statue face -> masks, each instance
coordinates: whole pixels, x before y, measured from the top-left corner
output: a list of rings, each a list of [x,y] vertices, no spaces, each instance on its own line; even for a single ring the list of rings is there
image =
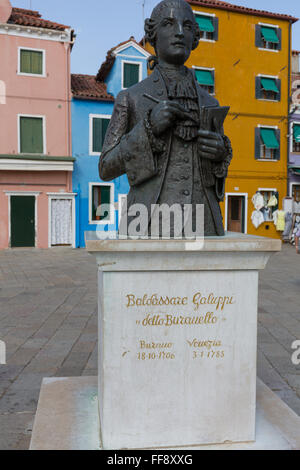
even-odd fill
[[[162,18],[157,28],[156,35],[156,42],[155,47],[158,58],[168,64],[179,65],[183,65],[190,55],[192,49],[194,38],[193,26],[194,22],[193,13],[186,8],[172,7],[168,7],[163,11]]]

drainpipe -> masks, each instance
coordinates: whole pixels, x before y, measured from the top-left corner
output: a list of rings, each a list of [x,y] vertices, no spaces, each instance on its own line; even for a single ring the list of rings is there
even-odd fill
[[[67,52],[67,98],[68,118],[68,156],[72,156],[71,141],[70,137],[71,133],[71,104],[70,99],[71,101],[70,95],[71,91],[70,90],[70,83],[71,79],[70,72],[70,63],[71,47],[70,43],[68,43]]]
[[[287,128],[288,126],[287,133],[287,192],[286,194],[288,197],[289,193],[289,168],[288,170],[290,155],[290,138],[291,140],[290,131],[290,107],[291,101],[290,103],[291,95],[290,91],[291,81],[291,35],[292,23],[290,20],[289,24],[289,28],[288,49],[288,96],[287,123]]]

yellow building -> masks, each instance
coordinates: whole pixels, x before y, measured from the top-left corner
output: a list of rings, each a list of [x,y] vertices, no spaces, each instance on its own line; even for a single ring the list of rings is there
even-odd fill
[[[278,200],[278,210],[282,209],[282,200],[287,194],[288,120],[290,85],[291,49],[291,26],[297,19],[286,15],[264,12],[219,1],[209,0],[188,0],[194,12],[201,31],[201,39],[198,47],[191,55],[186,65],[194,69],[199,83],[218,99],[221,105],[230,105],[230,111],[225,123],[225,133],[231,139],[233,150],[233,158],[226,183],[226,197],[221,205],[225,229],[274,238],[281,237],[273,221],[273,212],[277,209],[277,205],[270,205]],[[256,194],[257,212],[251,201]],[[147,44],[148,51],[152,48]]]

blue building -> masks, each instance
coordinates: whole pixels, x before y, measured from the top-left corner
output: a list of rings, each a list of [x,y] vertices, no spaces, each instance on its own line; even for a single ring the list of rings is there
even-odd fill
[[[109,51],[105,61],[101,66],[96,76],[77,74],[72,74],[71,80],[72,86],[72,153],[76,160],[73,173],[73,191],[76,195],[76,247],[85,247],[84,231],[118,230],[120,207],[129,190],[128,177],[124,175],[111,182],[103,182],[98,176],[98,163],[102,148],[107,127],[112,114],[115,98],[120,91],[127,88],[147,77],[147,60],[149,53],[144,49],[131,37],[129,41],[120,44]],[[100,213],[100,204],[110,204],[111,209],[103,214]]]

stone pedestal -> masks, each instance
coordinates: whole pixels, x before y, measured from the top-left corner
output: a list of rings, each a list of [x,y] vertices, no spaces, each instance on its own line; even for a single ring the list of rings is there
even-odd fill
[[[258,272],[264,268],[271,254],[280,250],[281,244],[279,240],[230,233],[223,237],[206,237],[204,244],[179,240],[94,240],[87,236],[87,251],[96,256],[99,272],[99,407],[103,449],[166,447],[255,441],[257,308]]]

